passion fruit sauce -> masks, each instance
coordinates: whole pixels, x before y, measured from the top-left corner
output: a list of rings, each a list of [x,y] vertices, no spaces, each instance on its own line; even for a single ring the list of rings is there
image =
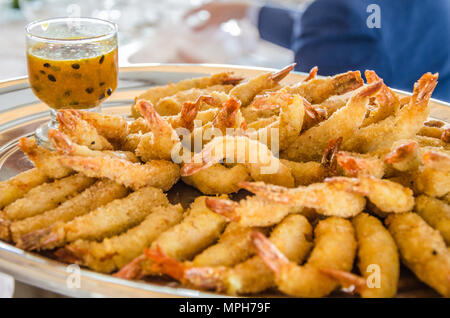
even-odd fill
[[[113,45],[94,43],[80,43],[75,46],[63,44],[37,44],[30,48],[27,53],[29,81],[32,89],[36,96],[50,107],[56,109],[68,108],[85,109],[96,107],[107,97],[111,95],[117,85],[118,63],[118,54],[117,47]]]

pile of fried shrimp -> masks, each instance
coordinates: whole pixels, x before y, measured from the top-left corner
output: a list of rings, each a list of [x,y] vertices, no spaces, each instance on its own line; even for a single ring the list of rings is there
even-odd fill
[[[62,262],[73,263],[123,279],[136,280],[164,274],[185,287],[233,295],[259,295],[272,292],[299,297],[323,297],[341,289],[365,297],[396,297],[401,269],[410,273],[444,297],[450,297],[450,129],[444,122],[429,119],[429,102],[439,74],[426,73],[414,84],[412,96],[401,97],[391,90],[374,71],[366,71],[363,78],[358,70],[327,77],[318,77],[316,67],[300,82],[289,85],[281,84],[295,66],[291,65],[279,71],[244,79],[230,72],[153,87],[136,97],[129,116],[110,115],[69,109],[58,110],[59,129],[48,132],[53,150],[39,146],[33,137],[20,139],[19,146],[35,167],[0,183],[0,238],[24,250],[42,252]],[[198,195],[189,206],[170,203],[166,194],[179,180],[196,189]],[[173,160],[182,150],[191,160]],[[203,141],[201,147],[185,146],[194,139]],[[250,149],[259,149],[256,160]]]

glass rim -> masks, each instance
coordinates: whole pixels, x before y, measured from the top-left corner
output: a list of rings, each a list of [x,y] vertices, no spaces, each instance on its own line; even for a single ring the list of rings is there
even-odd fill
[[[108,38],[115,35],[118,31],[118,27],[116,23],[106,20],[97,18],[89,17],[56,17],[54,18],[49,18],[37,20],[29,23],[25,27],[26,35],[31,39],[55,43],[78,43],[96,41],[100,41]],[[101,34],[93,36],[87,36],[82,38],[76,39],[67,38],[67,39],[55,37],[47,37],[39,35],[33,34],[31,28],[45,23],[58,22],[67,22],[70,21],[77,22],[89,21],[95,23],[99,23],[107,25],[111,27],[111,31]]]

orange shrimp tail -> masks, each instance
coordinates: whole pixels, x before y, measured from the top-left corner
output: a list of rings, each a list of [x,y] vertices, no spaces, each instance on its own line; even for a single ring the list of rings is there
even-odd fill
[[[29,250],[29,251],[38,249],[42,246],[44,246],[44,241],[49,238],[47,237],[51,234],[51,230],[50,228],[46,228],[46,229],[39,230],[28,233],[22,236],[19,240],[17,244],[17,248],[18,247],[25,250]]]
[[[441,140],[446,143],[450,143],[450,128],[448,128],[444,130],[441,136]]]
[[[292,63],[279,71],[271,74],[270,79],[274,81],[274,82],[278,82],[285,78],[295,67],[296,63]]]
[[[48,131],[48,136],[54,146],[57,150],[58,151],[67,155],[69,155],[73,153],[74,149],[74,147],[70,139],[63,133],[57,130],[52,129]]]
[[[336,157],[342,143],[343,139],[342,137],[338,137],[338,138],[330,140],[325,148],[321,161],[321,165],[328,170],[328,171],[330,175],[337,175],[338,170],[337,157]]]
[[[227,128],[231,128],[235,126],[236,120],[236,115],[242,103],[237,99],[232,97],[225,102],[224,106],[220,109],[215,118],[213,122],[213,125],[223,131]]]
[[[438,73],[433,74],[429,73],[426,73],[415,83],[413,93],[413,98],[410,100],[419,104],[423,103],[427,104],[428,100],[430,99],[433,92],[437,84],[437,80],[439,75]]]
[[[75,264],[82,264],[82,257],[80,256],[78,251],[69,246],[68,246],[61,248],[54,252],[54,254],[58,260],[59,260],[66,263]]]
[[[58,111],[57,116],[57,120],[59,124],[67,128],[68,129],[74,130],[76,127],[79,120],[81,119],[79,113],[74,110],[68,109],[63,109]]]
[[[235,211],[238,205],[238,203],[228,200],[221,199],[215,198],[206,198],[205,202],[206,206],[214,212],[219,214],[227,218],[232,221],[239,221],[239,217],[237,216]]]
[[[333,177],[331,178],[327,178],[323,181],[325,182],[333,185],[338,189],[344,191],[361,194],[362,195],[368,195],[369,193],[368,189],[365,189],[361,184],[361,183],[360,179],[356,178],[342,177]],[[372,178],[374,177],[368,176],[368,178]]]
[[[289,264],[289,260],[283,255],[273,243],[271,243],[269,239],[260,232],[254,231],[251,236],[253,244],[255,247],[258,255],[271,270],[276,273],[280,271],[282,266]]]
[[[344,287],[344,291],[352,294],[355,292],[360,293],[364,291],[367,287],[365,279],[357,275],[347,272],[335,269],[327,268],[320,268],[319,271],[323,274],[337,281]]]
[[[140,255],[134,259],[129,263],[119,270],[117,273],[113,274],[114,277],[131,280],[132,279],[138,279],[142,277],[142,262],[143,262],[148,258],[144,255]]]
[[[163,251],[159,245],[157,245],[156,249],[148,249],[144,250],[144,255],[153,261],[154,263],[152,267],[152,271],[162,273],[167,275],[181,282],[183,281],[184,276],[185,266],[180,262],[175,259],[170,257]]]
[[[438,169],[448,170],[450,166],[450,156],[442,153],[440,153],[433,151],[428,151],[424,153],[423,152],[422,159],[423,161],[426,166],[431,168]]]
[[[232,73],[229,73],[225,79],[221,80],[221,84],[226,85],[233,85],[233,86],[238,84],[245,78],[238,76],[232,76]]]
[[[335,95],[340,95],[350,91],[356,90],[358,88],[364,85],[364,82],[361,76],[361,75],[360,71],[349,71],[349,72],[342,74],[341,74],[334,76],[335,88],[336,88]]]
[[[399,162],[407,158],[415,153],[419,147],[417,142],[416,141],[412,141],[401,145],[397,147],[392,151],[386,155],[384,159],[385,163],[392,164]]]
[[[307,82],[315,78],[316,78],[318,71],[318,67],[316,66],[314,66],[310,71],[308,76],[303,80],[303,82]]]
[[[212,165],[205,162],[197,163],[193,162],[195,163],[188,163],[184,165],[183,166],[180,171],[180,175],[183,177],[192,175],[211,166]]]

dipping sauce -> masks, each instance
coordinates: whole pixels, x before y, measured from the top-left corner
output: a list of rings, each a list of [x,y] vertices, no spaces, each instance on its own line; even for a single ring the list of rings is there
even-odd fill
[[[85,109],[96,107],[104,100],[113,93],[117,86],[118,64],[118,53],[117,46],[113,40],[111,43],[80,43],[75,46],[55,43],[48,44],[39,43],[29,48],[27,54],[29,81],[34,94],[51,108],[58,109],[66,108]]]

